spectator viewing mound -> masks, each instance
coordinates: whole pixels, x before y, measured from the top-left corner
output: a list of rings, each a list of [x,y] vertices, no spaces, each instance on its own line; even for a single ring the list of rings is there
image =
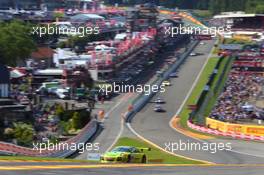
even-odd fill
[[[263,68],[263,63],[264,57],[260,53],[260,48],[257,48],[249,46],[245,51],[237,55],[235,60],[233,64],[225,86],[223,91],[220,95],[216,104],[210,115],[210,119],[211,118],[226,122],[247,124],[250,123],[257,124],[261,124],[264,119],[264,104],[263,87],[264,83]]]

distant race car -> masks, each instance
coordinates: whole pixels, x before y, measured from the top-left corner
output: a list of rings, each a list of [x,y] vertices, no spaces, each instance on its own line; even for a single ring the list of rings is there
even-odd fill
[[[171,86],[171,83],[168,81],[163,81],[162,84],[162,86]]]
[[[158,104],[162,104],[166,102],[162,99],[160,98],[157,98],[154,102]]]
[[[199,56],[204,54],[202,53],[197,53],[193,52],[189,54],[191,55],[189,56]]]
[[[165,110],[160,106],[162,105],[155,105],[154,110],[156,112],[165,112]]]
[[[128,146],[120,146],[113,149],[113,150],[102,155],[100,159],[102,163],[147,163],[147,157],[144,151],[149,151],[152,149],[148,148],[143,148]]]
[[[172,73],[168,76],[171,78],[178,78],[178,76],[176,72]]]
[[[189,56],[197,56],[198,54],[193,52],[189,54],[191,55]]]

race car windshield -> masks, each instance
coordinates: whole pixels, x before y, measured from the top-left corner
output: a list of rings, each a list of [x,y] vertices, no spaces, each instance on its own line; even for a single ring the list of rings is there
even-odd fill
[[[120,147],[113,149],[112,152],[130,152],[130,148]]]

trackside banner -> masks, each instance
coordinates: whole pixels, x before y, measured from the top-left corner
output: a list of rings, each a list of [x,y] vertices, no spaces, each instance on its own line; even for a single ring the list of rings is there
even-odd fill
[[[260,136],[264,136],[264,126],[249,125],[235,124],[224,122],[209,118],[206,118],[206,126],[209,128],[217,130],[228,133],[242,134],[249,135]]]

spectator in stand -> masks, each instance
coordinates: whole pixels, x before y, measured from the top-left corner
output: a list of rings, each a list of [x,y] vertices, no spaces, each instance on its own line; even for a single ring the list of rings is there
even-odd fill
[[[256,75],[247,75],[235,74],[234,71],[236,70],[232,70],[230,74],[224,90],[220,96],[219,95],[218,101],[216,105],[211,113],[210,117],[213,118],[223,121],[230,121],[230,122],[239,120],[248,119],[254,119],[258,117],[256,110],[250,108],[252,108],[249,104],[247,108],[243,108],[248,101],[255,98],[260,94],[264,80],[264,77],[260,77]]]

